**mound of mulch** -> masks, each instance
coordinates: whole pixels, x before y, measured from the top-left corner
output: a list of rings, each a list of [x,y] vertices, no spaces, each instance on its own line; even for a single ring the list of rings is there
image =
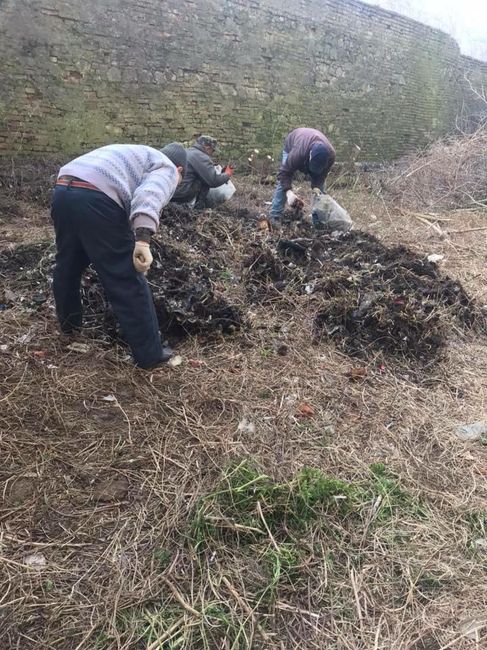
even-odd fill
[[[265,303],[272,300],[275,305],[276,293],[307,295],[315,310],[313,335],[318,339],[327,338],[349,355],[366,357],[375,351],[419,361],[427,361],[435,357],[446,344],[453,326],[485,332],[485,317],[460,284],[442,273],[436,264],[422,258],[404,246],[386,247],[375,236],[359,231],[352,231],[335,240],[324,235],[290,240],[280,239],[273,252],[268,246],[251,245],[243,263],[245,267],[244,280],[250,300]]]
[[[191,334],[233,333],[246,323],[246,311],[257,305],[282,312],[283,322],[288,318],[290,305],[298,304],[307,311],[306,325],[315,341],[330,340],[345,353],[364,358],[380,353],[424,364],[437,357],[455,327],[485,332],[485,316],[459,283],[443,274],[437,266],[403,246],[387,247],[375,236],[354,230],[336,239],[317,233],[306,225],[300,227],[301,238],[286,239],[285,234],[266,236],[256,232],[252,213],[241,208],[234,212],[228,207],[203,216],[180,206],[169,206],[164,212],[160,230],[152,243],[154,262],[148,276],[162,333],[172,342]],[[54,259],[53,244],[43,243],[0,252],[0,300],[4,309],[16,305],[17,297],[31,307],[43,308],[45,300],[38,297],[49,294],[51,269]],[[95,272],[89,268],[83,279],[82,292],[85,309],[85,325],[96,336],[109,340],[119,338],[117,326]]]

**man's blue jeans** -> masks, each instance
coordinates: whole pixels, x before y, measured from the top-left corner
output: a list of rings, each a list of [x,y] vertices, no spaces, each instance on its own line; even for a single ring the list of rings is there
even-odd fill
[[[275,192],[273,198],[271,207],[270,216],[271,220],[280,220],[286,203],[286,192],[283,188],[279,180],[276,185]],[[282,156],[282,164],[285,163],[288,156],[288,152],[283,151]]]

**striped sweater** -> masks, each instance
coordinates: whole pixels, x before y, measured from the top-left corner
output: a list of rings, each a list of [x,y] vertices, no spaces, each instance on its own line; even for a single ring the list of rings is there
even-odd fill
[[[126,211],[133,230],[140,227],[150,228],[154,233],[158,226],[162,208],[169,202],[176,189],[178,182],[178,172],[175,165],[161,152],[151,147],[143,145],[123,145],[115,144],[102,147],[78,157],[60,169],[59,176],[69,175],[77,177],[94,185],[118,204]]]

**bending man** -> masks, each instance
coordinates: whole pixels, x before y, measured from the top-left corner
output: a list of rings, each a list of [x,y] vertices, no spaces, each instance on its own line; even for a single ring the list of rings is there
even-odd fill
[[[270,217],[273,224],[279,226],[286,201],[290,207],[298,207],[303,205],[302,201],[292,190],[292,184],[295,173],[299,171],[309,175],[311,179],[311,188],[318,188],[323,192],[325,188],[325,180],[335,160],[335,150],[324,134],[317,130],[309,128],[297,128],[288,134],[285,140],[281,166],[277,178],[277,183],[271,207]]]
[[[178,203],[190,203],[195,199],[195,209],[203,209],[207,207],[206,200],[210,189],[218,187],[228,182],[233,173],[233,167],[227,166],[222,173],[217,172],[212,158],[217,148],[217,141],[210,136],[202,135],[197,139],[195,144],[186,150],[187,156],[187,168],[184,179],[180,186],[173,196],[172,201]]]
[[[151,266],[150,238],[158,227],[161,210],[170,200],[182,178],[186,164],[186,153],[181,144],[173,143],[159,150],[143,145],[111,145],[102,147],[75,159],[60,169],[55,189],[51,212],[56,235],[57,254],[53,280],[53,289],[60,326],[63,333],[71,333],[82,326],[82,306],[80,296],[81,275],[91,262],[96,271],[121,327],[124,338],[130,347],[136,364],[143,368],[152,368],[168,359],[164,353],[152,296],[144,275]]]

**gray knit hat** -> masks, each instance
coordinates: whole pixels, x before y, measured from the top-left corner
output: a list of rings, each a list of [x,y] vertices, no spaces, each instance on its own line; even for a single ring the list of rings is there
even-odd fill
[[[201,135],[196,139],[197,144],[204,146],[210,146],[213,150],[217,150],[218,146],[218,143],[216,139],[208,135]]]
[[[184,172],[186,171],[187,159],[186,151],[184,147],[180,143],[174,142],[165,146],[161,151],[164,154],[174,163],[174,165],[183,167]]]

